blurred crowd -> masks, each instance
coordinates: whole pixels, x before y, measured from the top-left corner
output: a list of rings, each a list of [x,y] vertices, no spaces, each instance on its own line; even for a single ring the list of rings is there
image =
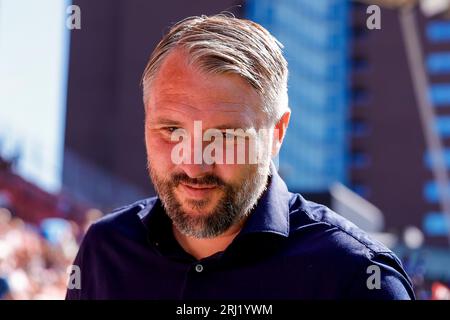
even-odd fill
[[[0,298],[5,300],[30,299],[39,300],[64,299],[68,280],[67,268],[71,265],[77,252],[79,243],[90,224],[101,216],[101,212],[93,209],[87,212],[84,226],[71,221],[59,218],[45,218],[38,226],[29,224],[14,215],[7,208],[0,208]]]
[[[424,254],[421,254],[420,251],[415,251],[413,250],[406,254],[399,255],[404,267],[412,282],[416,297],[419,300],[450,300],[450,281],[444,277],[440,279],[430,279],[427,276],[427,260]]]
[[[91,209],[86,212],[84,222],[80,224],[66,219],[58,218],[45,218],[37,225],[28,223],[13,215],[9,209],[0,208],[0,300],[43,300],[64,299],[69,276],[68,267],[72,264],[83,236],[90,225],[103,215],[99,210]],[[417,299],[449,300],[450,296],[449,283],[427,280],[425,276],[426,272],[426,264],[422,256],[412,255],[400,256],[406,269],[413,282]]]

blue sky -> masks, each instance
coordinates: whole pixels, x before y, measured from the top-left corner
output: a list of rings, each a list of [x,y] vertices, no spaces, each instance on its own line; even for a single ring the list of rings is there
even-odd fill
[[[69,40],[69,30],[65,27],[66,16],[66,7],[71,3],[67,0],[0,0],[0,153],[7,156],[20,150],[21,158],[17,168],[19,173],[27,179],[52,192],[57,192],[61,186],[62,160],[64,139],[65,109]]]

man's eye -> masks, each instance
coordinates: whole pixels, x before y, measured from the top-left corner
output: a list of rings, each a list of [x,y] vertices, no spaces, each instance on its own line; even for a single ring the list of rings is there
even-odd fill
[[[234,135],[226,132],[222,132],[222,137],[225,139],[230,139],[228,140],[234,139]]]
[[[163,129],[163,130],[169,133],[172,133],[178,129],[177,127],[166,127],[164,128]]]

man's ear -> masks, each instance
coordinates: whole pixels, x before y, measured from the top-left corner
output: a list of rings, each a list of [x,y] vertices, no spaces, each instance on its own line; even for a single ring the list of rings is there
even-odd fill
[[[273,134],[272,153],[272,157],[276,156],[279,152],[288,127],[291,112],[290,111],[286,111],[280,119],[275,125],[274,131]]]

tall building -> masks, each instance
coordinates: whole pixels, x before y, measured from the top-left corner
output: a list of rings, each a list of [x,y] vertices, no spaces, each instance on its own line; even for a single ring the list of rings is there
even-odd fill
[[[279,159],[280,172],[291,190],[307,194],[314,193],[327,193],[330,186],[336,182],[347,183],[347,141],[348,85],[348,42],[349,38],[348,17],[349,2],[340,0],[324,0],[320,1],[298,0],[282,0],[278,1],[262,0],[248,0],[247,5],[246,16],[266,27],[284,46],[284,53],[289,65],[289,102],[292,112],[288,133],[283,144]]]
[[[432,106],[435,112],[435,119],[433,127],[441,142],[442,146],[442,153],[445,170],[447,174],[447,185],[445,191],[440,193],[436,179],[434,177],[426,181],[423,186],[423,196],[427,204],[426,210],[423,214],[422,223],[423,228],[427,235],[435,240],[444,243],[446,237],[450,237],[450,212],[443,213],[442,200],[450,201],[450,182],[448,179],[450,164],[450,20],[437,16],[431,18],[427,18],[423,15],[419,15],[420,36],[422,44],[424,57],[424,62],[429,82],[428,95]],[[423,164],[427,170],[431,170],[437,164],[432,162],[432,156],[428,150],[423,154]]]
[[[427,17],[418,9],[414,10],[413,15],[408,17],[400,10],[381,9],[381,30],[369,30],[366,26],[367,15],[366,11],[367,5],[353,4],[352,9],[352,42],[351,59],[352,63],[351,124],[350,183],[367,199],[381,209],[385,216],[387,228],[401,234],[409,225],[423,230],[427,244],[438,245],[448,245],[449,224],[442,213],[442,196],[449,198],[450,192],[440,194],[437,187],[436,172],[429,150],[437,143],[442,145],[445,164],[444,175],[448,173],[450,162],[449,150],[450,144],[450,112],[450,22],[438,16]]]
[[[427,244],[447,244],[448,222],[442,212],[442,198],[438,187],[436,170],[429,151],[433,137],[442,143],[446,168],[450,166],[450,93],[449,21],[437,16],[425,17],[420,9],[414,10],[413,24],[417,25],[418,49],[411,45],[411,29],[401,10],[381,9],[381,30],[367,28],[368,4],[340,0],[314,1],[299,0],[251,1],[247,3],[246,15],[265,26],[282,42],[289,65],[289,94],[292,113],[290,126],[279,160],[281,173],[291,189],[307,195],[317,192],[326,193],[334,182],[341,182],[379,208],[384,215],[386,229],[400,235],[411,226],[424,231]],[[418,81],[413,75],[417,71],[412,64],[418,52],[422,58],[427,86],[424,93],[418,92]],[[428,95],[436,116],[431,120],[425,120],[419,99]],[[441,194],[449,199],[450,194],[448,190]]]
[[[140,79],[151,52],[171,24],[191,15],[212,14],[229,11],[240,17],[241,1],[232,0],[210,1],[204,0],[191,2],[171,0],[160,2],[141,0],[126,1],[122,0],[77,0],[72,3],[79,6],[81,10],[81,29],[71,31],[71,38],[67,106],[63,179],[64,186],[79,196],[99,205],[106,210],[154,194],[146,169],[146,157],[144,141],[144,113],[140,83]]]

